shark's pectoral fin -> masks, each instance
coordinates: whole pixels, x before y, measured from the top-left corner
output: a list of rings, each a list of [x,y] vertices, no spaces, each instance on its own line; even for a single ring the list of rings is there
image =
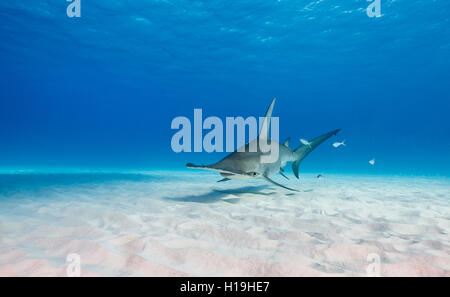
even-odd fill
[[[285,178],[289,180],[289,178],[282,172],[284,172],[281,168],[280,173],[284,178]]]
[[[228,178],[224,178],[222,179],[216,182],[223,182],[231,180]]]
[[[287,187],[278,183],[274,181],[268,177],[264,175],[262,177],[267,181],[277,186],[287,189],[292,191],[299,192],[298,190]]]

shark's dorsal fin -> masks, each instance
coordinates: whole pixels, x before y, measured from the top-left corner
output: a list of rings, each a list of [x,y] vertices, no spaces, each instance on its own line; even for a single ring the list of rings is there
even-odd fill
[[[285,146],[289,148],[290,137],[288,137],[283,144]]]
[[[267,110],[264,120],[261,126],[259,137],[261,139],[268,139],[269,135],[270,123],[272,113],[276,99],[277,98],[273,98],[273,99]]]

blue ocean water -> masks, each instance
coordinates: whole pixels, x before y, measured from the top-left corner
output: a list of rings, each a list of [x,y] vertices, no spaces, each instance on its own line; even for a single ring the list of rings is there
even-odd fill
[[[0,168],[5,172],[15,171],[52,170],[155,169],[184,170],[186,162],[207,163],[223,157],[225,153],[173,153],[170,144],[174,131],[169,128],[175,116],[193,117],[193,108],[202,108],[205,116],[261,116],[274,96],[278,98],[273,115],[280,117],[280,138],[292,137],[292,147],[299,146],[298,138],[311,138],[337,128],[342,128],[340,135],[319,147],[302,164],[301,171],[322,173],[450,175],[449,69],[450,63],[450,5],[448,1],[381,0],[381,17],[369,18],[365,11],[370,2],[363,0],[342,1],[262,0],[245,1],[125,0],[81,1],[81,18],[68,18],[66,14],[67,2],[63,0],[16,1],[2,0],[0,7]],[[345,139],[348,147],[336,149],[330,143]],[[371,167],[367,161],[374,157],[377,165]]]
[[[0,0],[0,276],[67,276],[68,252],[80,255],[82,275],[129,276],[268,276],[367,275],[370,255],[381,255],[381,276],[449,276],[450,110],[450,2],[445,0],[238,0],[67,0]],[[342,129],[339,134],[324,142],[301,163],[299,181],[286,166],[288,180],[276,174],[273,180],[296,191],[289,191],[260,179],[220,182],[218,173],[186,169],[186,163],[213,163],[227,153],[175,153],[171,147],[173,119],[182,115],[193,120],[194,109],[202,108],[204,117],[262,117],[273,97],[278,97],[272,114],[280,119],[280,141],[291,137],[291,149],[300,146],[300,139],[310,139],[335,129]],[[74,1],[81,3],[81,17],[68,18],[67,7]],[[369,17],[365,10],[376,1],[381,3],[380,17]],[[333,147],[332,143],[345,140],[347,146]]]

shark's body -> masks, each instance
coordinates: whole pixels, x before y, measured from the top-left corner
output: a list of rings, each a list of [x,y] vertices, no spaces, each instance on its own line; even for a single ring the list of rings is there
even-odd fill
[[[270,177],[280,172],[280,168],[284,168],[287,162],[295,161],[296,155],[289,147],[277,143],[279,150],[279,157],[274,163],[261,163],[260,161],[263,154],[259,149],[255,152],[250,152],[249,149],[252,145],[251,142],[245,145],[245,151],[235,151],[220,161],[214,164],[206,166],[187,166],[189,167],[206,169],[218,171],[224,177],[230,179],[238,179],[240,180],[254,178],[253,173],[257,173],[258,177],[264,175]],[[258,141],[257,139],[252,141]]]
[[[330,137],[340,131],[340,129],[332,131],[309,141],[308,145],[304,144],[292,151],[289,146],[289,138],[283,144],[277,143],[278,147],[278,157],[275,162],[267,163],[261,162],[263,154],[269,154],[261,151],[258,143],[263,138],[268,144],[275,145],[273,140],[268,139],[271,114],[276,100],[274,98],[268,109],[258,138],[251,141],[245,145],[245,150],[241,148],[232,153],[220,161],[210,165],[195,165],[191,163],[186,164],[188,168],[204,169],[218,172],[225,178],[219,181],[226,181],[231,179],[240,180],[244,180],[254,178],[262,178],[278,186],[291,190],[295,190],[284,186],[272,180],[271,177],[278,173],[287,178],[282,171],[288,162],[293,162],[292,166],[294,174],[298,179],[298,168],[301,161],[316,147]],[[257,148],[256,151],[249,151],[253,147]]]

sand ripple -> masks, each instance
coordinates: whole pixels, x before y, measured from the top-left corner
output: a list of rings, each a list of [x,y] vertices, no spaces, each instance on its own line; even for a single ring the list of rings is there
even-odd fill
[[[8,189],[7,194],[0,191],[0,276],[41,276],[64,276],[66,272],[66,256],[70,253],[80,254],[82,263],[82,276],[116,276],[182,276],[186,275],[203,276],[364,276],[369,263],[367,256],[374,253],[380,257],[380,271],[382,276],[450,276],[450,181],[445,178],[435,178],[329,176],[324,180],[318,181],[311,175],[303,176],[301,184],[291,179],[290,185],[305,190],[295,194],[258,181],[216,184],[217,176],[198,173],[152,173],[156,178],[121,179],[120,175],[98,182],[69,183],[59,184],[46,180],[45,187],[34,183],[32,188]]]

